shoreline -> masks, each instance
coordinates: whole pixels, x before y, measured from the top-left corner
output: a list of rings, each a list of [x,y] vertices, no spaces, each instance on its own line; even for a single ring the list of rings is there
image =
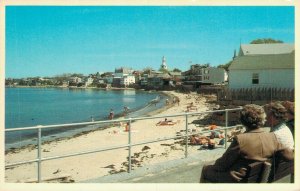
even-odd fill
[[[72,138],[75,137],[95,131],[99,131],[104,130],[108,128],[111,128],[112,126],[108,124],[102,123],[103,124],[89,125],[84,125],[77,127],[73,127],[65,128],[64,132],[59,133],[55,131],[59,131],[57,130],[51,130],[54,131],[48,130],[47,135],[43,136],[43,138],[47,137],[46,138],[45,142],[49,143],[50,142],[62,140],[67,140]],[[16,152],[20,150],[30,148],[34,148],[37,143],[32,143],[37,141],[37,136],[32,136],[34,137],[29,137],[23,140],[18,142],[18,141],[10,143],[6,143],[11,146],[7,148],[5,146],[5,153]],[[143,114],[142,116],[149,116],[163,112],[165,110],[171,106],[167,106],[163,103],[162,102],[163,105],[153,110],[153,109]],[[138,112],[145,109],[149,104],[150,103],[145,103],[146,104],[144,107],[136,108],[131,111],[127,114],[129,116],[134,113]],[[171,96],[173,95],[166,92],[161,92],[157,91],[157,92],[159,96],[163,95],[165,98],[170,100],[174,97]],[[124,119],[123,112],[119,112],[121,113],[116,113],[115,118],[115,120]],[[102,120],[101,118],[99,121],[109,121],[104,116]],[[76,133],[72,133],[72,131],[80,131]],[[87,121],[81,121],[77,123],[85,122],[89,122]],[[21,146],[16,146],[21,142]],[[160,100],[164,102],[164,99]],[[51,137],[57,137],[52,139]],[[83,130],[86,128],[88,130]],[[92,127],[92,126],[96,126],[97,127]],[[67,135],[68,133],[71,135]]]
[[[76,182],[126,171],[128,164],[127,160],[128,150],[125,148],[116,150],[65,158],[63,159],[46,161],[42,162],[43,177],[56,176],[66,173],[70,175],[71,179]],[[111,126],[109,128],[81,133],[74,137],[67,139],[42,143],[42,157],[48,157],[62,155],[89,150],[95,150],[102,148],[127,144],[128,138],[128,133],[124,131],[124,127]],[[132,147],[132,160],[133,170],[141,166],[145,166],[174,159],[182,158],[184,155],[183,137],[179,139],[171,140],[141,145]],[[172,126],[156,126],[156,121],[161,119],[149,120],[137,120],[132,123],[132,143],[142,142],[150,140],[173,136],[181,134],[185,128],[185,117],[175,117],[176,124]],[[36,178],[36,163],[7,168],[5,178],[6,182],[25,182],[29,179]],[[194,98],[188,99],[185,93],[171,92],[163,92],[171,95],[169,96],[180,98],[180,104],[171,104],[155,111],[147,115],[167,115],[176,114],[184,112],[187,106]],[[15,152],[9,152],[5,154],[5,164],[17,162],[21,160],[27,160],[36,158],[36,146],[32,146],[21,150],[15,150]],[[200,99],[197,104],[198,110],[205,111],[209,109],[211,104],[205,102],[206,98],[193,92],[191,95]],[[188,145],[189,153],[202,152],[198,150],[199,146],[194,146]],[[189,130],[202,131],[195,125],[189,122]],[[204,116],[190,116],[188,121],[190,122],[200,118]]]
[[[5,88],[62,88],[66,89],[64,88],[73,89],[91,89],[108,90],[139,90],[146,91],[143,89],[130,88],[126,87],[124,88],[114,87],[107,88],[95,87],[84,87],[68,86],[53,86],[55,85],[51,86],[50,85],[48,86],[5,86]]]

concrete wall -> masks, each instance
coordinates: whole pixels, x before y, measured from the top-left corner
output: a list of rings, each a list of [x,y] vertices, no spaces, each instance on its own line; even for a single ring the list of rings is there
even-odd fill
[[[260,87],[266,87],[285,88],[294,89],[295,83],[294,69],[271,69],[267,70],[263,69],[265,70],[233,70],[229,71],[229,88],[232,89]],[[259,84],[252,84],[252,74],[254,73],[258,73],[259,75]]]

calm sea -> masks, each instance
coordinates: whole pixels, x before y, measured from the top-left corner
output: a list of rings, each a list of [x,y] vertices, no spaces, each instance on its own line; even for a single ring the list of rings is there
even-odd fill
[[[111,108],[113,109],[116,115],[121,114],[123,111],[124,106],[128,106],[131,112],[130,117],[136,117],[163,106],[165,97],[160,94],[161,99],[160,102],[155,105],[149,103],[159,95],[158,93],[151,93],[142,91],[130,90],[111,90],[87,89],[49,88],[5,88],[5,129],[12,128],[33,126],[42,125],[48,125],[91,121],[92,117],[95,120],[106,120]],[[14,142],[19,145],[13,145],[15,147],[24,145],[23,141],[32,140],[33,136],[36,136],[36,132],[10,132],[6,134],[6,148],[11,147]],[[65,131],[58,129],[52,133],[52,137],[58,137],[58,135],[53,136],[54,132],[62,135]],[[69,132],[63,136],[71,135],[72,133]],[[77,130],[72,134],[79,132]],[[51,135],[49,132],[45,135]]]

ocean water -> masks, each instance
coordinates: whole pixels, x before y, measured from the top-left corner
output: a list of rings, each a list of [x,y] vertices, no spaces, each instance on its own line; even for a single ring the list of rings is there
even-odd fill
[[[149,92],[133,90],[110,90],[88,89],[51,88],[5,88],[5,128],[7,129],[11,128],[26,127],[41,125],[49,125],[70,123],[83,122],[87,122],[93,120],[106,120],[111,109],[113,109],[117,116],[122,114],[125,106],[129,107],[131,113],[127,117],[138,117],[150,111],[163,106],[165,97],[155,92]],[[22,146],[35,140],[36,135],[36,131],[29,131],[25,132],[7,132],[5,138],[6,148]],[[73,131],[68,131],[65,129],[55,129],[44,131],[44,140],[49,140],[50,137],[55,138],[63,136],[70,136],[76,133],[80,132],[80,130]],[[155,105],[150,102],[159,95],[161,97],[160,102]],[[82,130],[87,130],[87,126],[81,129]]]

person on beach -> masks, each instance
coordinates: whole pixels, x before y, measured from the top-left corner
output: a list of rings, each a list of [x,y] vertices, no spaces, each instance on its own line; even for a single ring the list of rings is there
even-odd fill
[[[196,110],[197,111],[198,110],[196,106],[195,106],[193,102],[189,103],[188,102],[187,111],[188,112],[192,110]]]
[[[285,159],[289,160],[293,160],[294,156],[293,150],[289,149],[280,143],[277,139],[274,133],[270,132],[266,132],[260,128],[264,125],[266,117],[263,107],[253,104],[249,104],[244,106],[241,112],[240,118],[241,122],[246,128],[246,132],[242,134],[237,135],[229,147],[221,157],[215,161],[214,165],[204,165],[202,171],[200,182],[203,183],[207,182],[220,183],[234,183],[242,181],[247,172],[247,165],[256,161],[265,161],[272,157],[276,152],[280,153]]]
[[[166,105],[169,105],[169,99],[166,99]]]
[[[274,133],[279,142],[291,149],[294,149],[294,142],[293,135],[291,131],[286,124],[287,119],[288,121],[287,113],[288,113],[285,107],[279,102],[271,102],[271,103],[264,106],[267,116],[267,118],[266,125],[271,128],[270,131]]]
[[[111,109],[109,115],[109,119],[112,120],[113,120],[114,116],[114,112],[113,109]]]
[[[211,131],[210,137],[217,138],[221,139],[225,137],[224,136],[223,133],[222,133],[218,131]]]
[[[216,138],[216,137],[212,135],[208,136],[204,136],[200,135],[196,134],[198,135],[191,135],[190,138],[190,144],[193,145],[202,145],[207,148],[211,149],[215,148],[215,142],[214,138]]]
[[[173,120],[169,120],[166,118],[165,117],[164,121],[158,121],[160,122],[156,123],[156,126],[167,125],[174,125],[177,123],[172,121]]]
[[[126,116],[129,111],[129,107],[125,106],[124,105],[124,109],[123,116]]]
[[[173,98],[173,104],[177,103],[176,102],[176,98],[174,96]]]
[[[177,98],[177,103],[178,107],[180,104],[180,100],[181,99]]]
[[[129,132],[130,128],[130,123],[128,121],[125,126],[125,132]]]

